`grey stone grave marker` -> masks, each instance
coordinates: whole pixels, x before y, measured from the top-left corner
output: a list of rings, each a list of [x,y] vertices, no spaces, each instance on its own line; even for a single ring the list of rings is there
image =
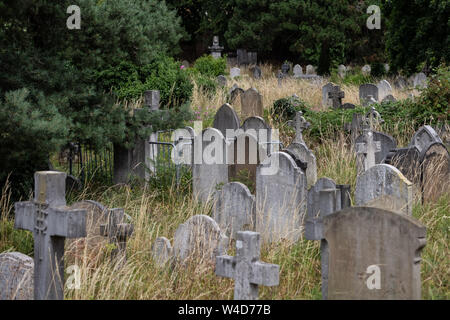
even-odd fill
[[[223,87],[226,87],[227,83],[227,80],[225,76],[223,75],[219,75],[216,79],[219,85]]]
[[[360,139],[360,142],[356,142],[355,146],[356,156],[357,175],[359,175],[366,171],[372,167],[376,165],[375,154],[381,151],[381,141],[375,141],[372,130],[365,128],[363,129],[363,134]]]
[[[396,149],[397,145],[396,141],[391,136],[381,132],[372,131],[373,141],[377,144],[375,152],[375,164],[381,164],[385,158],[392,150]],[[365,135],[360,135],[356,140],[356,144],[361,143],[368,141],[368,137],[364,136]],[[378,150],[378,143],[380,148]]]
[[[33,300],[34,296],[33,292],[34,262],[32,258],[19,252],[7,252],[0,254],[0,300]]]
[[[386,97],[390,95],[392,95],[392,88],[390,84],[387,80],[381,80],[378,84],[377,86],[379,90],[379,95],[378,100],[381,101]]]
[[[322,106],[327,107],[331,107],[333,104],[332,100],[329,98],[329,94],[332,90],[335,85],[332,83],[328,83],[322,87]]]
[[[227,136],[226,130],[228,129],[235,130],[239,129],[240,125],[240,121],[238,116],[230,104],[225,104],[220,107],[216,113],[214,118],[213,127],[217,129],[222,133],[225,138],[232,138]]]
[[[134,227],[132,224],[126,223],[124,209],[118,208],[108,209],[107,218],[107,223],[100,225],[100,234],[103,236],[108,237],[110,244],[114,244],[115,246],[111,253],[111,259],[113,262],[117,262],[117,267],[120,267],[124,265],[126,261],[126,243],[128,239],[133,233]]]
[[[238,87],[237,84],[234,84],[230,90],[229,94],[230,96],[230,102],[232,105],[237,97],[242,95],[245,91],[241,88]]]
[[[410,216],[412,215],[413,197],[413,186],[411,182],[407,180],[399,170],[391,165],[383,164],[379,164],[372,167],[368,170],[357,177],[355,192],[355,204],[358,206],[365,206],[376,207],[393,211],[397,211]]]
[[[262,71],[260,67],[258,66],[256,66],[252,68],[252,72],[254,80],[255,79],[261,79],[262,75]]]
[[[359,95],[360,103],[364,106],[368,105],[371,101],[369,96],[372,96],[375,101],[378,101],[379,93],[379,91],[377,86],[373,84],[361,84],[359,88]]]
[[[314,67],[315,66],[309,65],[307,65],[306,68],[306,75],[316,75],[316,71]]]
[[[347,70],[347,68],[343,65],[342,64],[338,66],[338,73],[341,78],[344,78],[346,74]]]
[[[180,224],[175,233],[173,248],[174,256],[177,262],[182,263],[189,258],[194,259],[199,263],[215,263],[215,257],[224,254],[228,245],[228,239],[222,232],[219,226],[211,217],[204,215],[195,215],[182,224]]]
[[[426,228],[410,217],[382,209],[363,207],[351,207],[324,217],[324,238],[328,245],[329,254],[328,261],[328,284],[327,297],[323,298],[348,300],[355,299],[361,300],[400,299],[421,299],[421,286],[420,273],[421,251],[426,243]]]
[[[255,197],[250,192],[248,188],[243,184],[239,182],[231,182],[224,185],[221,190],[217,193],[217,197],[213,213],[213,217],[225,234],[235,240],[237,231],[250,230],[254,230],[255,222]]]
[[[155,262],[159,267],[163,267],[170,263],[173,257],[173,249],[170,242],[167,238],[163,237],[158,237],[155,241],[152,247],[152,255]]]
[[[192,171],[193,189],[193,197],[204,203],[208,201],[214,192],[217,185],[228,182],[228,174],[227,143],[224,136],[218,129],[212,128],[208,128],[194,138],[194,163]]]
[[[263,117],[263,108],[262,95],[254,88],[250,88],[241,95],[241,114],[242,120],[252,116],[258,116]]]
[[[340,90],[340,86],[334,86],[328,94],[329,99],[332,100],[332,107],[336,109],[341,108],[342,104],[342,100],[345,96],[345,92]]]
[[[409,147],[416,146],[420,153],[423,149],[424,149],[430,144],[436,142],[442,143],[442,141],[439,136],[436,132],[431,126],[427,125],[426,125],[422,127],[413,135],[413,137]]]
[[[35,173],[35,193],[34,201],[15,202],[15,228],[32,231],[34,239],[34,296],[36,300],[50,299],[48,300],[63,299],[64,271],[64,238],[86,237],[86,211],[77,209],[71,210],[66,207],[65,190],[66,173],[51,171],[41,171]]]
[[[363,74],[363,75],[367,76],[370,75],[371,71],[371,67],[368,65],[364,65],[361,70]]]
[[[302,74],[303,76],[303,71],[301,66],[297,64],[296,64],[293,69],[294,78],[301,78]]]
[[[240,69],[236,67],[234,67],[230,69],[230,75],[231,79],[236,78],[234,77],[239,77],[240,75]]]
[[[262,236],[265,241],[272,242],[282,239],[297,241],[301,232],[301,225],[303,217],[306,211],[306,176],[296,164],[294,160],[289,154],[282,152],[274,152],[257,168],[256,181],[256,229]]]
[[[236,257],[226,255],[216,257],[216,268],[215,272],[217,276],[232,278],[235,280],[234,300],[258,300],[258,285],[271,286],[277,286],[279,283],[279,266],[274,264],[270,264],[259,261],[260,255],[260,237],[259,233],[247,231],[241,231],[237,233],[236,250]]]

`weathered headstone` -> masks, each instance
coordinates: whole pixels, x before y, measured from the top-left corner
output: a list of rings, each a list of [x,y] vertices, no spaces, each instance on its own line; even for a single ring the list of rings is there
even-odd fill
[[[289,72],[291,67],[290,64],[286,63],[283,63],[281,67],[281,71],[283,74],[283,76],[287,76]]]
[[[413,137],[409,146],[416,146],[420,153],[424,149],[430,144],[436,142],[442,143],[442,141],[439,136],[436,132],[431,126],[427,125],[426,125],[422,127],[413,135]]]
[[[236,67],[234,67],[230,69],[230,75],[231,79],[236,78],[234,77],[239,77],[240,75],[240,69]]]
[[[152,111],[158,110],[160,105],[160,91],[158,90],[147,90],[149,91],[145,91],[144,95],[145,99],[145,105]]]
[[[386,96],[382,99],[381,103],[382,101],[382,103],[389,102],[395,102],[397,101],[393,95],[392,94],[390,94]]]
[[[299,78],[303,75],[303,71],[301,66],[297,64],[296,64],[293,69],[294,78]]]
[[[390,84],[387,80],[381,80],[377,85],[377,86],[379,90],[379,95],[378,100],[381,101],[386,97],[390,95],[392,95],[392,88]]]
[[[381,132],[372,131],[373,139],[378,145],[378,141],[380,148],[375,150],[375,164],[381,164],[385,158],[392,150],[396,149],[397,145],[396,141],[391,136]],[[356,140],[356,144],[360,143],[364,143],[367,139],[364,135],[360,135]]]
[[[316,183],[317,179],[317,165],[316,158],[313,152],[303,143],[291,143],[287,149],[296,159],[307,164],[306,173],[307,186],[310,186]]]
[[[263,117],[263,108],[262,95],[254,88],[250,88],[241,95],[241,114],[242,120],[252,116],[258,116]]]
[[[332,299],[355,299],[362,300],[369,299],[373,300],[388,299],[421,299],[420,263],[421,259],[421,251],[426,243],[426,228],[410,217],[379,208],[357,207],[351,207],[333,214],[324,217],[324,238],[327,243],[329,252],[328,261],[328,286],[325,298]]]
[[[230,96],[230,103],[233,104],[235,100],[238,96],[240,97],[245,91],[243,89],[238,87],[237,84],[234,84],[230,90],[229,94]]]
[[[342,100],[345,96],[345,92],[340,90],[340,86],[334,86],[328,94],[328,98],[332,101],[332,107],[336,109],[341,108],[342,104]]]
[[[252,51],[248,51],[247,54],[248,63],[251,64],[256,65],[257,63],[257,52]]]
[[[419,158],[420,154],[419,150],[414,146],[413,147],[394,149],[385,156],[382,163],[388,164],[393,166],[400,170],[402,173],[408,180],[417,185],[420,183],[420,175],[421,175]]]
[[[218,129],[212,128],[208,128],[194,138],[194,163],[192,171],[193,189],[193,197],[204,203],[209,200],[215,190],[217,185],[228,182],[227,147],[227,143],[224,136]]]
[[[163,237],[158,237],[155,241],[152,247],[152,255],[153,259],[158,266],[163,267],[167,265],[167,264],[171,262],[173,255],[173,249],[170,242],[167,238]]]
[[[53,171],[41,171],[35,173],[35,193],[34,201],[15,202],[15,228],[33,231],[34,241],[34,296],[36,300],[49,299],[63,299],[64,271],[64,238],[86,237],[86,210],[71,210],[66,207],[65,190],[65,173]]]
[[[371,71],[371,67],[368,65],[364,65],[361,70],[363,74],[363,75],[367,76],[370,75]]]
[[[314,67],[315,66],[309,65],[307,65],[306,68],[306,75],[316,75],[316,71]]]
[[[355,109],[356,107],[354,104],[350,103],[347,103],[343,104],[341,108],[344,109]]]
[[[380,141],[374,141],[373,131],[367,128],[364,128],[362,137],[360,135],[360,142],[356,142],[355,146],[356,156],[357,175],[359,175],[366,171],[372,167],[376,165],[376,159],[375,154],[381,152],[381,145]]]
[[[221,87],[226,87],[227,83],[227,80],[225,76],[223,75],[219,75],[216,79],[218,83]]]
[[[7,252],[0,254],[0,300],[34,300],[33,288],[34,268],[34,262],[32,258],[19,252]]]
[[[322,293],[325,298],[326,296],[328,285],[328,258],[329,254],[327,242],[323,240],[323,218],[326,216],[350,206],[350,185],[336,185],[334,181],[328,178],[320,178],[317,182],[308,192],[307,201],[307,213],[305,221],[305,230],[304,235],[307,240],[320,240],[321,263]]]
[[[265,241],[272,242],[282,239],[297,241],[301,232],[301,223],[306,210],[306,176],[296,164],[292,157],[286,153],[282,152],[274,152],[257,168],[256,183],[256,230],[261,233],[262,237]]]
[[[379,164],[372,167],[357,177],[355,192],[355,204],[358,206],[371,206],[400,212],[406,215],[412,215],[413,197],[413,186],[411,182],[407,180],[399,170],[391,165],[383,164]]]
[[[404,77],[400,76],[398,76],[394,81],[394,87],[401,90],[406,88],[408,87],[408,83],[406,79]]]
[[[365,106],[369,104],[370,100],[369,96],[372,96],[375,101],[378,101],[379,91],[377,86],[373,84],[361,84],[359,88],[359,95],[360,103]]]
[[[347,70],[348,69],[344,66],[346,65],[342,65],[342,64],[338,66],[338,73],[341,78],[344,78],[346,74]]]
[[[225,234],[235,240],[237,231],[250,230],[254,230],[255,222],[255,197],[250,192],[248,188],[243,184],[239,182],[231,182],[224,185],[221,190],[217,192],[217,197],[213,213],[213,217]]]
[[[437,201],[442,194],[450,193],[450,158],[449,153],[445,145],[439,142],[435,142],[430,144],[425,148],[422,151],[419,157],[422,175],[421,187],[422,187],[423,202]]]
[[[107,218],[107,223],[100,225],[100,234],[105,237],[108,237],[109,243],[115,246],[111,253],[111,261],[118,263],[116,267],[120,267],[124,265],[126,261],[126,243],[128,239],[133,233],[134,227],[132,224],[126,223],[124,209],[118,208],[108,209]]]
[[[426,88],[427,86],[427,77],[423,72],[417,73],[419,74],[414,75],[413,82],[413,87],[416,88]]]
[[[322,106],[327,107],[331,107],[333,104],[332,100],[330,99],[329,94],[332,90],[335,85],[332,83],[328,83],[322,87]]]
[[[215,272],[217,276],[232,278],[235,280],[234,300],[258,300],[258,285],[271,286],[277,286],[279,283],[279,266],[274,264],[270,264],[259,261],[260,255],[260,237],[259,233],[247,231],[241,231],[237,233],[236,248],[236,257],[226,255],[216,257],[216,267]]]
[[[228,243],[228,239],[222,232],[219,226],[211,217],[204,215],[195,215],[182,224],[180,224],[175,233],[174,238],[173,250],[176,261],[182,263],[189,258],[194,259],[198,263],[215,263],[215,256],[223,255],[226,251]]]
[[[235,130],[239,129],[240,125],[240,121],[238,116],[230,104],[225,104],[220,107],[216,113],[214,118],[213,127],[217,129],[222,133],[224,137],[228,138],[226,130],[229,129]]]

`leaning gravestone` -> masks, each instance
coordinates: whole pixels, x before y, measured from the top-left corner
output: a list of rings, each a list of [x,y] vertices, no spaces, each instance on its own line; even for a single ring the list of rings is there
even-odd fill
[[[359,88],[359,95],[360,103],[364,106],[368,105],[370,101],[370,97],[368,96],[372,96],[375,101],[378,101],[379,93],[378,87],[376,85],[372,84],[361,84]]]
[[[397,144],[394,138],[384,133],[375,131],[372,131],[373,137],[373,141],[378,142],[379,142],[380,149],[376,149],[378,150],[375,154],[375,164],[379,164],[382,163],[385,158],[389,153],[391,151],[397,148]],[[363,143],[364,141],[364,135],[360,135],[357,139],[356,137],[356,143]]]
[[[19,252],[8,252],[0,254],[0,300],[33,300],[34,296],[33,292],[34,262],[32,258]]]
[[[306,175],[307,185],[310,186],[316,183],[317,179],[317,163],[316,158],[313,152],[303,143],[291,143],[287,149],[290,153],[294,155],[295,159],[297,159],[303,162],[307,163],[307,168],[305,173]]]
[[[237,97],[242,95],[245,91],[241,88],[238,87],[237,84],[234,84],[230,90],[229,94],[230,98],[230,102],[232,105]]]
[[[66,208],[65,189],[66,173],[54,171],[41,171],[34,174],[35,188],[33,201],[15,202],[15,228],[32,231],[34,239],[34,259],[35,263],[34,274],[34,294],[35,300],[42,300],[46,299],[55,300],[64,298],[64,244],[65,238],[86,237],[86,210],[72,209]]]
[[[400,170],[407,179],[413,183],[418,185],[420,182],[420,164],[419,159],[420,153],[418,149],[414,146],[412,147],[395,149],[388,153],[382,163],[388,164],[393,166]]]
[[[297,241],[301,232],[301,225],[303,217],[306,211],[306,179],[305,175],[297,165],[292,157],[286,153],[282,152],[274,152],[257,168],[256,181],[256,229],[261,233],[262,237],[265,241],[272,242],[282,239]]]
[[[392,95],[392,88],[390,84],[387,80],[381,80],[377,85],[377,86],[379,90],[379,95],[378,100],[380,101],[384,100],[384,98],[390,95]]]
[[[255,220],[255,197],[250,192],[248,188],[243,184],[239,182],[230,182],[222,187],[222,189],[217,193],[217,197],[213,212],[213,217],[225,234],[235,240],[237,231],[250,230],[254,230]]]
[[[236,67],[234,67],[230,69],[230,75],[231,79],[236,78],[234,77],[239,77],[240,75],[240,69]]]
[[[170,242],[167,238],[163,237],[158,237],[155,241],[152,247],[152,255],[153,259],[155,262],[159,267],[163,267],[170,263],[173,256],[173,249]]]
[[[204,203],[208,201],[214,192],[218,184],[227,183],[228,181],[227,148],[227,143],[224,136],[218,129],[212,128],[208,128],[194,138],[194,163],[192,171],[193,189],[193,197]]]
[[[263,117],[263,107],[262,96],[255,88],[250,88],[241,95],[241,114],[242,120],[252,116],[258,116]]]
[[[379,300],[421,299],[421,287],[420,272],[421,252],[426,243],[426,228],[410,217],[386,210],[377,208],[361,207],[352,207],[324,217],[324,237],[329,249],[328,266],[328,286],[325,298],[332,300],[336,299]]]
[[[214,263],[216,256],[222,255],[225,253],[228,243],[228,239],[222,232],[219,226],[211,217],[204,215],[195,215],[182,224],[180,224],[175,233],[174,238],[173,250],[176,261],[183,263],[188,258],[194,259],[198,263]]]
[[[223,104],[218,110],[215,115],[213,124],[213,128],[217,129],[222,133],[225,138],[232,138],[227,136],[226,129],[237,130],[240,126],[240,122],[239,118],[237,114],[232,107],[228,104]]]
[[[390,94],[386,96],[382,99],[381,103],[382,101],[382,103],[389,102],[395,102],[397,101],[393,95],[392,94]]]
[[[333,103],[329,96],[329,94],[332,90],[335,85],[332,83],[328,83],[322,87],[322,106],[327,107],[331,107]]]
[[[391,165],[383,164],[379,164],[372,167],[362,174],[357,177],[355,192],[355,204],[358,206],[371,206],[394,211],[398,211],[406,215],[412,216],[413,196],[413,186],[411,182],[407,180],[399,170]]]
[[[294,78],[301,78],[303,74],[303,71],[301,66],[297,64],[296,64],[293,69]]]
[[[430,144],[436,142],[442,143],[442,141],[439,136],[436,132],[431,126],[427,125],[421,127],[413,136],[412,140],[409,147],[416,146],[420,153],[424,149]]]
[[[438,200],[441,195],[450,192],[450,158],[449,153],[445,145],[439,142],[430,143],[425,149],[423,149],[419,157],[422,175],[421,176],[422,198],[424,203]]]
[[[259,261],[260,255],[260,234],[248,231],[241,231],[237,233],[236,248],[236,257],[226,255],[216,257],[216,275],[223,277],[231,278],[235,279],[234,300],[258,300],[258,285],[275,286],[279,284],[279,266],[274,264],[270,264]]]

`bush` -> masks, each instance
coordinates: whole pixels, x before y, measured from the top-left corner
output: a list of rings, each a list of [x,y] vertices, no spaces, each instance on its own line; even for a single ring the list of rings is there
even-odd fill
[[[192,94],[193,86],[185,69],[181,69],[181,64],[170,57],[161,55],[151,63],[139,68],[128,68],[130,74],[121,77],[127,81],[119,83],[117,90],[114,91],[120,99],[134,99],[138,98],[147,90],[159,90],[161,97],[161,105],[165,106],[169,108],[179,106],[188,101]],[[115,72],[112,70],[103,74],[109,74]],[[109,80],[105,80],[112,84],[113,82]]]
[[[371,70],[371,76],[377,78],[384,76],[386,73],[386,71],[383,63],[379,62],[374,62],[370,64]]]
[[[225,75],[227,66],[226,56],[219,58],[215,59],[210,55],[204,55],[196,60],[193,67],[194,70],[202,75],[214,78],[220,75]]]
[[[271,110],[272,118],[276,121],[281,121],[285,122],[285,121],[294,119],[295,115],[297,111],[302,111],[304,114],[308,110],[309,106],[304,101],[299,98],[295,96],[290,96],[292,97],[283,98],[275,101]]]

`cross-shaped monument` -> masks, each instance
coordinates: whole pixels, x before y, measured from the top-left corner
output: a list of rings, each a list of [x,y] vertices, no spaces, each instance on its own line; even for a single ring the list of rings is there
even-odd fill
[[[107,224],[100,225],[100,233],[101,235],[109,238],[110,243],[115,245],[116,247],[111,254],[111,261],[117,260],[120,258],[124,258],[119,261],[121,266],[125,263],[126,259],[126,242],[128,238],[132,235],[134,228],[133,224],[124,223],[125,217],[124,209],[118,208],[109,209],[108,216],[108,220]]]
[[[32,231],[34,239],[34,300],[60,300],[64,298],[63,292],[64,280],[64,244],[65,238],[77,238],[86,236],[86,210],[74,209],[68,209],[66,205],[65,192],[66,173],[53,171],[35,172],[34,178],[35,184],[34,201],[15,202],[15,228]]]
[[[294,143],[301,143],[305,144],[302,136],[302,132],[310,127],[310,123],[303,117],[303,113],[300,111],[299,110],[296,114],[295,123],[296,136],[295,137]]]
[[[260,255],[260,234],[249,231],[241,231],[236,234],[236,257],[225,255],[216,257],[216,275],[224,277],[233,278],[235,281],[234,300],[258,300],[258,285],[275,286],[279,285],[279,266],[274,264],[270,264],[259,261]]]
[[[333,86],[333,87],[329,93],[328,94],[329,99],[331,99],[333,104],[333,108],[338,109],[336,108],[341,108],[342,104],[342,100],[345,96],[345,92],[340,90],[340,86]]]
[[[381,151],[381,141],[375,141],[374,139],[372,130],[368,126],[364,126],[363,132],[364,142],[356,144],[357,164],[357,171],[358,175],[372,167],[376,165],[375,158],[375,153]]]
[[[371,110],[365,115],[365,119],[366,125],[368,125],[369,126],[371,130],[373,130],[375,125],[379,125],[383,123],[384,123],[384,121],[381,116],[381,114],[374,108],[376,107],[371,107]]]

